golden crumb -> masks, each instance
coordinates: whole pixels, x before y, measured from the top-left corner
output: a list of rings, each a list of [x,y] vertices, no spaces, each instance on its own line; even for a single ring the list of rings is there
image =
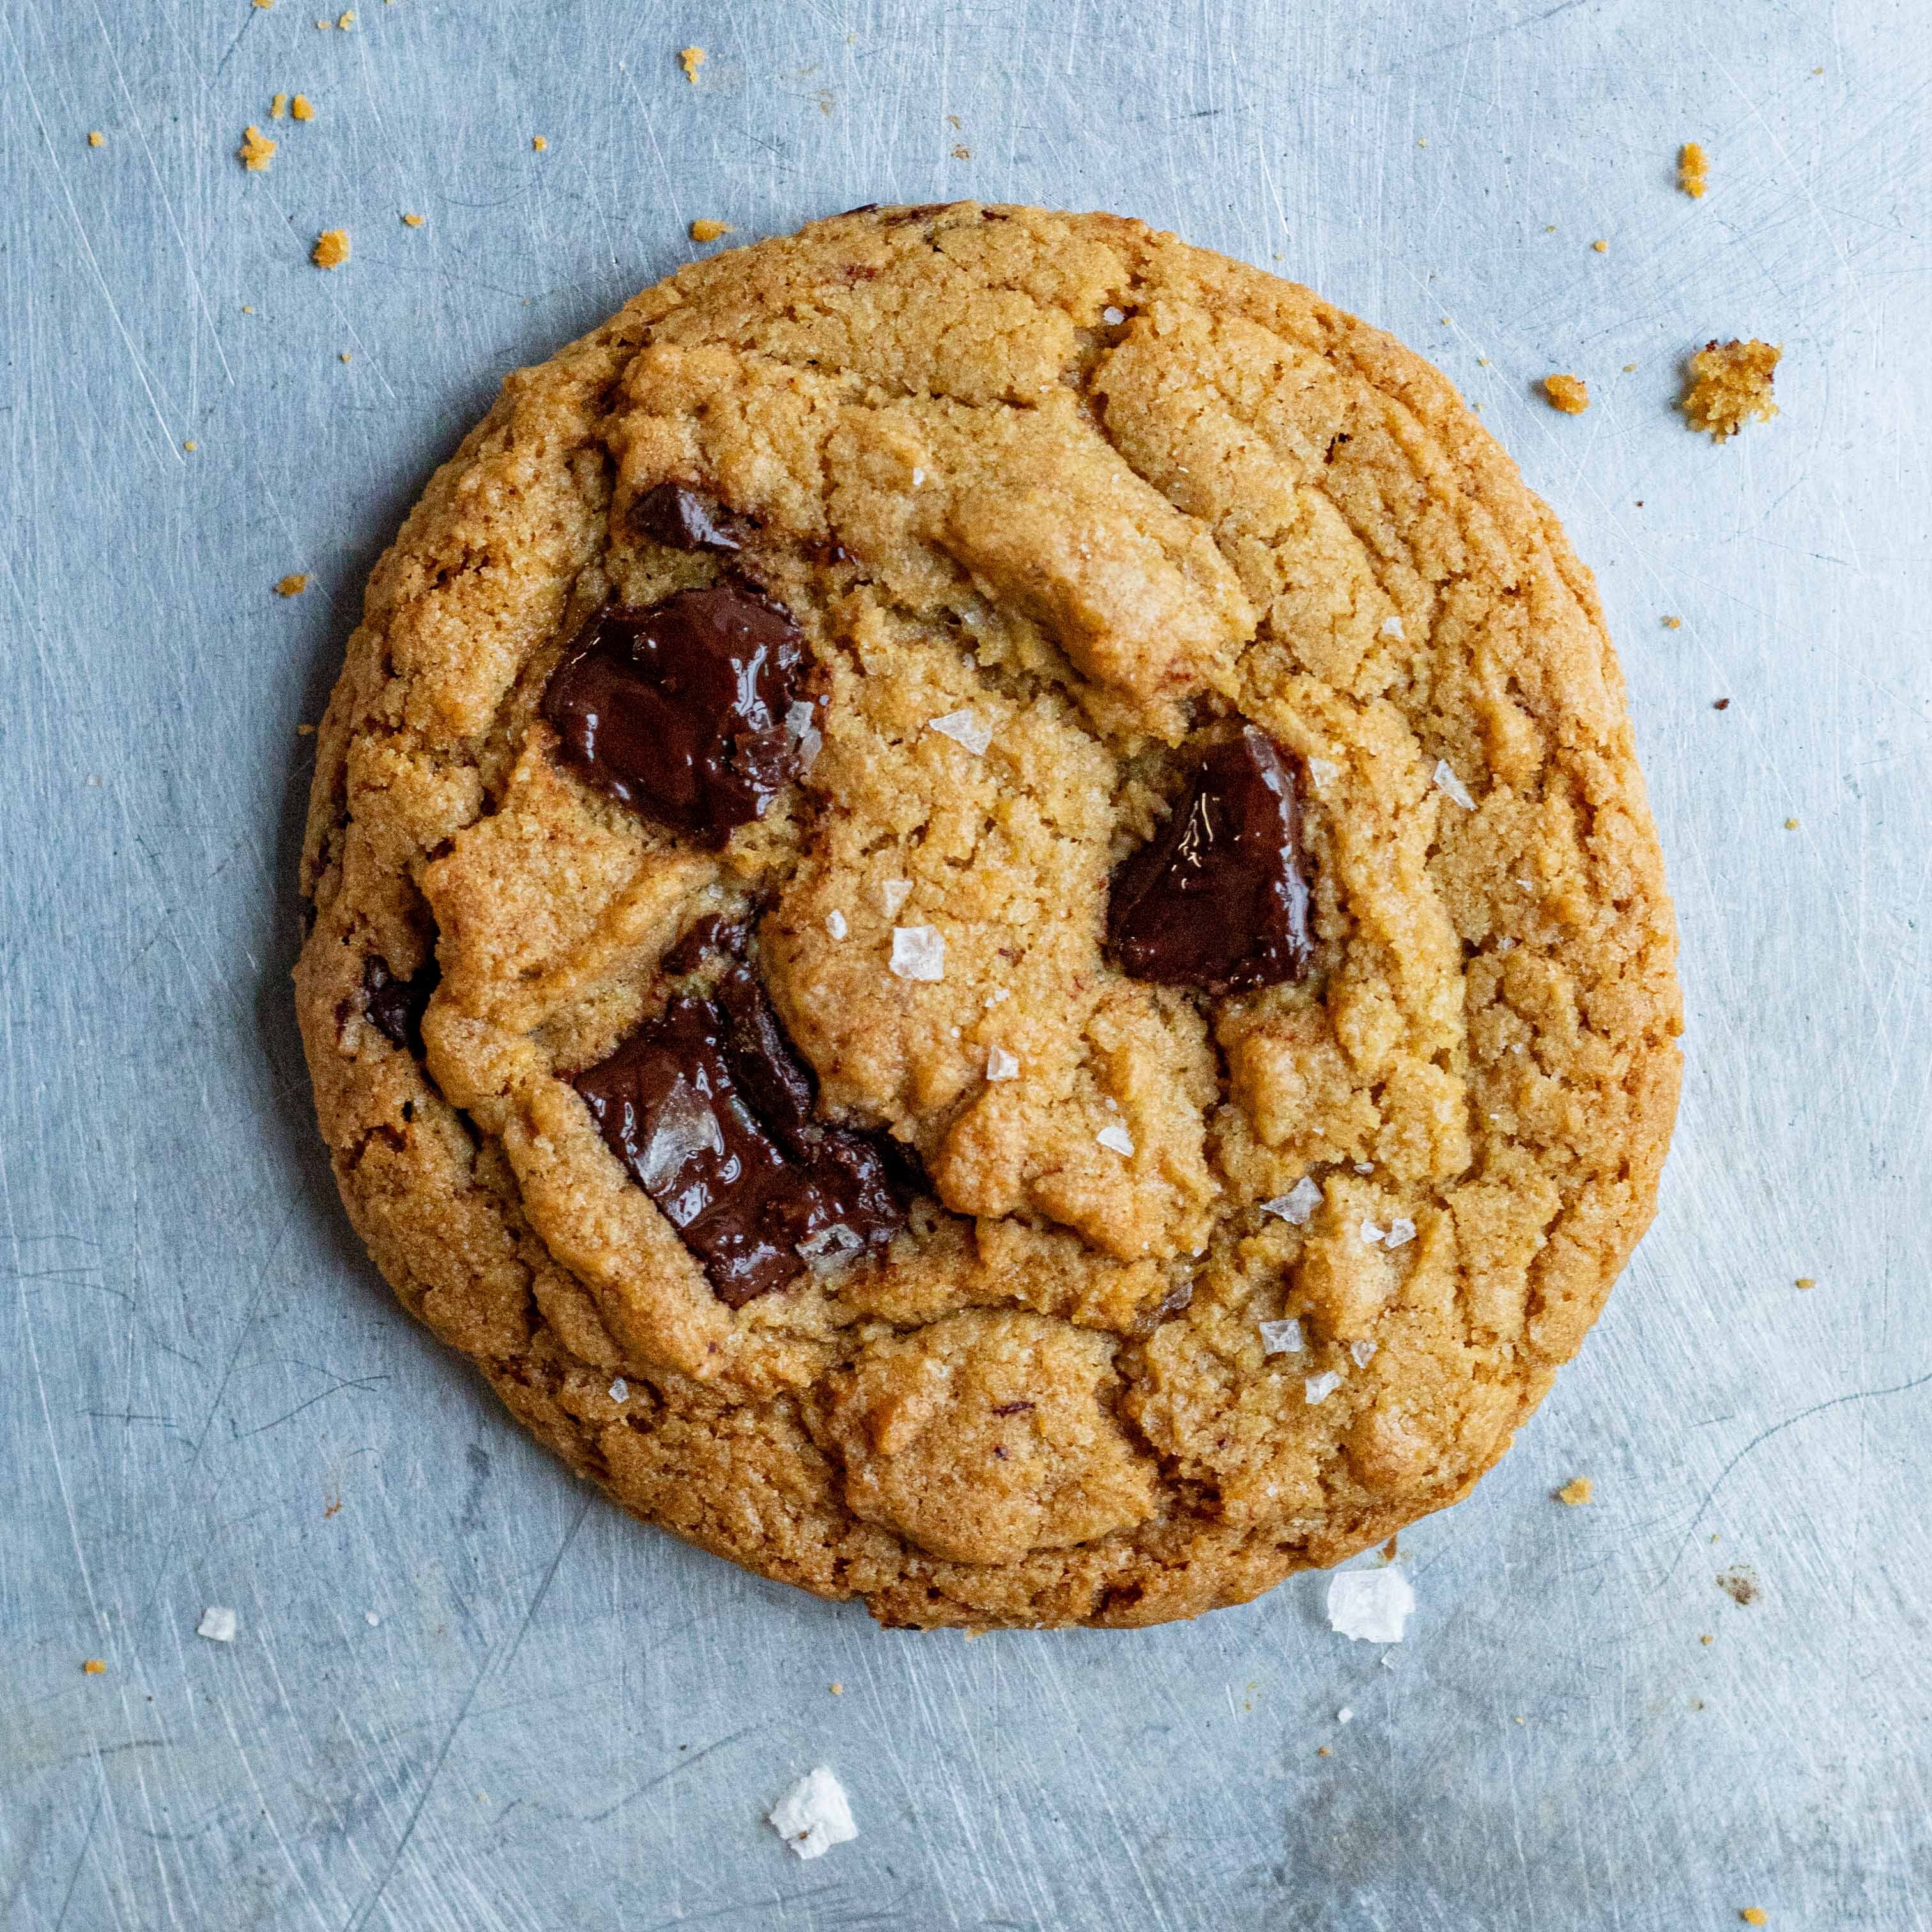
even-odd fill
[[[688,82],[694,86],[697,82],[699,69],[708,57],[706,50],[700,46],[692,46],[681,50],[678,56]]]
[[[326,19],[318,19],[314,23],[317,30],[326,31],[333,29],[334,23],[331,20]]]
[[[1582,378],[1570,374],[1554,374],[1543,378],[1542,386],[1551,406],[1562,412],[1574,415],[1583,412],[1590,406],[1587,385]]]
[[[533,151],[541,152],[547,150],[548,145],[547,138],[541,134],[532,137],[532,146]]]
[[[1810,1290],[1816,1286],[1815,1277],[1797,1277],[1795,1282],[1796,1287],[1801,1290]]]
[[[197,440],[190,439],[183,441],[182,448],[186,453],[194,453],[198,451],[200,446]]]
[[[830,1685],[830,1695],[843,1695],[844,1688],[842,1682],[835,1682]]]
[[[271,118],[278,120],[284,118],[286,112],[289,98],[286,92],[278,92],[272,98]]]
[[[1399,1552],[1399,1534],[1392,1535],[1382,1548],[1380,1553],[1384,1564],[1392,1564],[1396,1560]]]
[[[1680,629],[1683,625],[1682,617],[1676,616],[1666,616],[1661,620],[1664,627],[1674,630]]]
[[[1635,362],[1622,365],[1622,373],[1634,373],[1636,369],[1638,366]]]
[[[1678,184],[1682,192],[1693,199],[1703,198],[1708,185],[1708,164],[1706,152],[1701,145],[1695,142],[1687,142],[1682,146],[1678,159]]]
[[[299,93],[294,96],[290,104],[291,117],[296,122],[308,122],[314,118],[314,106],[305,95]]]
[[[710,243],[733,231],[730,225],[716,219],[700,218],[690,223],[688,232],[692,240],[700,243]]]
[[[346,262],[351,256],[351,243],[347,231],[341,229],[332,229],[320,232],[311,252],[311,260],[316,267],[332,271]]]
[[[346,364],[352,360],[352,352],[340,352],[339,360]]]
[[[1739,1914],[1740,1918],[1744,1923],[1756,1927],[1763,1927],[1769,1923],[1768,1915],[1762,1908],[1751,1906],[1742,1909]]]
[[[253,315],[256,313],[256,310],[252,305],[243,305],[240,312],[246,315]]]
[[[1420,148],[1426,148],[1428,145],[1427,140],[1418,137],[1415,144]]]
[[[1325,1758],[1331,1755],[1330,1748],[1325,1746],[1318,1748],[1316,1754]]]
[[[299,594],[306,589],[310,579],[306,574],[294,573],[286,575],[274,586],[277,593],[285,598],[291,598]]]
[[[251,125],[245,128],[243,140],[237,152],[237,157],[250,172],[267,172],[279,146],[275,140],[263,135],[257,127]]]
[[[316,728],[314,724],[305,722],[299,722],[296,728],[298,736],[310,736],[314,734]],[[325,1518],[333,1515],[340,1505],[338,1502],[325,1510]]]
[[[1690,358],[1690,381],[1680,404],[1692,428],[1707,431],[1717,442],[1726,440],[1751,418],[1767,422],[1779,412],[1772,397],[1773,374],[1781,356],[1781,348],[1755,339],[1743,342],[1735,338],[1721,346],[1714,339]]]
[[[345,32],[351,30],[355,25],[356,18],[354,10],[346,10],[340,15],[336,23],[339,29]]]
[[[105,145],[105,136],[100,130],[89,130],[87,138],[89,146],[98,148]]]
[[[1794,831],[1799,829],[1800,823],[1798,819],[1794,817],[1787,818],[1784,822],[1784,828],[1788,831]]]
[[[952,158],[962,160],[968,160],[973,158],[972,150],[963,143],[954,144],[950,151]]]
[[[274,3],[274,0],[253,0],[254,6],[265,11],[272,8]]]
[[[107,1667],[104,1660],[96,1658],[90,1658],[83,1660],[82,1668],[84,1673],[91,1676],[104,1674]]]
[[[328,1501],[323,1514],[325,1520],[330,1519],[340,1512],[342,1507],[342,1501],[339,1494]],[[316,728],[312,724],[303,724],[298,726],[298,734],[312,735]]]
[[[1558,1497],[1565,1505],[1573,1508],[1588,1504],[1593,1500],[1593,1483],[1591,1478],[1579,1476],[1563,1486],[1556,1493]]]
[[[1608,253],[1610,244],[1607,239],[1600,238],[1592,242],[1593,251],[1600,254]]]
[[[1700,1641],[1701,1646],[1708,1646],[1713,1644],[1714,1640],[1714,1634],[1700,1634]]]
[[[419,227],[424,225],[425,218],[418,213],[406,212],[401,214],[400,219],[405,225],[415,228]]]

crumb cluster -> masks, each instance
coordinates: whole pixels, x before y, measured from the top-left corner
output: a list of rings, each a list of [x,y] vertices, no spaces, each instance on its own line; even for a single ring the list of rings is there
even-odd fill
[[[1754,339],[1744,342],[1735,338],[1724,345],[1713,340],[1690,358],[1688,382],[1681,405],[1692,428],[1708,432],[1716,442],[1726,440],[1750,419],[1767,422],[1779,412],[1772,396],[1774,373],[1781,356],[1781,347]]]
[[[1564,374],[1552,374],[1543,379],[1542,386],[1550,404],[1561,412],[1574,415],[1582,413],[1589,406],[1590,399],[1586,383],[1580,376]]]

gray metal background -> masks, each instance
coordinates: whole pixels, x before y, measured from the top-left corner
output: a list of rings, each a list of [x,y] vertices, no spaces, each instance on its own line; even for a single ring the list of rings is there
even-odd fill
[[[1326,4],[668,4],[656,0],[362,0],[352,32],[316,30],[314,0],[0,0],[0,626],[4,628],[0,1358],[0,1922],[14,1928],[1721,1928],[1755,1903],[1781,1928],[1927,1925],[1929,1532],[1932,638],[1928,637],[1932,16],[1923,0],[1326,0]],[[314,1137],[290,1013],[293,854],[308,742],[368,568],[426,476],[514,364],[538,358],[692,254],[684,224],[717,215],[750,238],[854,203],[973,196],[1126,211],[1307,281],[1434,356],[1480,408],[1595,567],[1622,652],[1684,928],[1689,1077],[1660,1219],[1580,1361],[1474,1498],[1404,1538],[1421,1607],[1391,1662],[1326,1630],[1318,1576],[1194,1626],[1132,1634],[912,1635],[768,1586],[621,1518],[552,1465],[392,1304],[344,1228]],[[1733,332],[1783,342],[1780,419],[1714,448],[1672,412],[1686,350]],[[789,1780],[824,1761],[848,1784],[864,1835],[814,1865],[795,1862],[760,1819]],[[317,104],[263,176],[236,164],[240,130],[298,88]],[[1594,406],[1562,418],[1529,386],[1550,368],[1586,374]],[[1694,134],[1713,157],[1707,200],[1673,191],[1675,149]],[[305,263],[316,230],[344,224],[355,258],[333,275]],[[207,1604],[238,1609],[232,1647],[193,1634]],[[1598,1501],[1566,1510],[1549,1493],[1581,1472]],[[1760,1585],[1742,1608],[1714,1580],[1738,1564]],[[674,56],[693,40],[711,52],[696,88]]]

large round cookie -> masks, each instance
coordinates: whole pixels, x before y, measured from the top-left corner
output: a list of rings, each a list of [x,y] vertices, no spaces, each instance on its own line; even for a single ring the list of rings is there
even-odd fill
[[[409,1310],[477,1364],[520,1420],[634,1513],[751,1568],[912,1625],[1147,1624],[1249,1598],[1298,1568],[1332,1563],[1468,1491],[1576,1348],[1651,1213],[1679,1082],[1672,922],[1616,668],[1592,583],[1552,518],[1439,373],[1300,288],[1120,218],[963,204],[854,212],[686,269],[542,366],[514,373],[379,562],[321,733],[303,875],[316,919],[295,976],[320,1120],[350,1216]]]

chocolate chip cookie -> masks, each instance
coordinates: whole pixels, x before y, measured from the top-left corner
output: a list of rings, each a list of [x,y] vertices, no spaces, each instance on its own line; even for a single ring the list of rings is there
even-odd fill
[[[1297,1569],[1334,1562],[1466,1492],[1574,1354],[1651,1214],[1679,1082],[1674,929],[1618,676],[1592,584],[1555,521],[1440,374],[1387,337],[1292,286],[1121,218],[961,204],[856,212],[686,268],[544,365],[514,373],[377,565],[319,743],[302,879],[315,918],[295,976],[319,1113],[349,1214],[407,1308],[482,1370],[517,1418],[628,1509],[736,1562],[906,1625],[1147,1624],[1248,1599]]]

